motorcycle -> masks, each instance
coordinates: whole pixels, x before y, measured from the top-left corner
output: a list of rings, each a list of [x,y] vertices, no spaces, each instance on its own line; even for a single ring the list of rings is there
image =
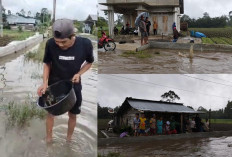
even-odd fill
[[[116,45],[113,39],[109,38],[103,30],[101,33],[102,35],[103,36],[99,39],[98,44],[98,48],[104,48],[106,52],[107,51],[114,51],[116,47]]]

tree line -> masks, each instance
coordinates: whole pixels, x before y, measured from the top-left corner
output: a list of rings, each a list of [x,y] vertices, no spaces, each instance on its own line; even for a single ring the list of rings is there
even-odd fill
[[[211,114],[211,119],[232,119],[232,101],[228,101],[226,107],[218,110],[212,111],[210,111],[201,106],[198,108],[198,111],[203,111],[207,113],[205,116],[208,117],[209,115],[209,111]]]
[[[30,11],[24,11],[26,10],[22,9],[15,14],[18,16],[20,16],[26,18],[34,18],[40,21],[43,25],[48,26],[50,25],[51,21],[51,14],[47,8],[42,8],[40,12],[38,12],[34,15],[31,14],[33,13],[29,10]],[[2,9],[3,23],[6,27],[7,23],[7,16],[13,15],[12,14],[11,10],[7,10],[3,7]]]
[[[223,15],[219,17],[210,17],[209,13],[206,12],[202,15],[204,16],[197,19],[193,18],[189,18],[191,17],[187,15],[186,14],[181,17],[181,22],[187,22],[189,28],[223,28],[228,26],[232,26],[232,11],[227,15]]]

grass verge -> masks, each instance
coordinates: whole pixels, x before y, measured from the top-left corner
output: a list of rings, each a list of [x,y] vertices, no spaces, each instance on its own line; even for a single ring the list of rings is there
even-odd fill
[[[37,51],[30,51],[25,55],[26,59],[32,59],[36,61],[42,62],[43,60],[45,48],[47,40],[46,40],[42,42],[41,42],[39,47]]]
[[[98,157],[124,157],[119,153],[115,152],[111,152],[106,155],[102,155],[98,154]]]
[[[15,102],[11,102],[5,106],[5,113],[7,116],[7,128],[16,127],[22,128],[23,127],[27,125],[29,125],[29,121],[33,118],[35,118],[44,119],[47,113],[45,110],[39,108],[35,105],[36,104],[31,102],[27,102],[20,104],[16,104]]]
[[[232,119],[210,119],[210,122],[216,124],[232,124]]]
[[[206,37],[202,38],[202,43],[205,44],[216,44],[209,38],[204,38]]]

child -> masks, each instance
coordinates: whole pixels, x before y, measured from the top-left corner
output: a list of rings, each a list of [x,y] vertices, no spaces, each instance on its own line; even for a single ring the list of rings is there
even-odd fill
[[[136,112],[135,117],[133,121],[134,129],[134,136],[138,136],[139,134],[139,126],[140,124],[139,113],[137,113]]]
[[[141,114],[140,123],[140,129],[139,127],[140,131],[140,136],[143,136],[145,133],[145,128],[146,122],[145,124],[146,120],[144,113]]]
[[[165,134],[169,134],[168,135],[170,134],[170,123],[171,122],[167,121],[165,127]]]
[[[153,116],[150,120],[150,131],[151,135],[155,135],[156,133],[156,116],[154,113]]]
[[[161,116],[160,118],[157,122],[157,134],[162,134],[163,121]]]
[[[196,132],[196,127],[195,118],[193,117],[190,123],[191,130],[192,132]]]

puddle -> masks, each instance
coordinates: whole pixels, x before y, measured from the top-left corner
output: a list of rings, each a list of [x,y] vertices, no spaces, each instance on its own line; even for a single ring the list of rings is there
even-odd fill
[[[228,53],[222,52],[194,52],[194,57],[192,60],[186,57],[179,56],[179,53],[188,55],[189,51],[181,50],[177,50],[151,49],[147,51],[152,53],[150,58],[137,58],[132,56],[126,57],[121,56],[122,52],[123,51],[117,50],[114,52],[108,53],[110,52],[104,52],[100,50],[99,55],[99,74],[119,74],[125,73],[144,74],[155,73],[164,74],[181,73],[190,74],[194,73],[203,74],[232,73],[232,65],[230,64],[232,61],[232,53],[226,52]]]
[[[88,157],[97,156],[97,107],[96,103],[97,85],[97,72],[96,65],[92,65],[94,67],[82,76],[82,84],[83,88],[82,93],[83,97],[82,110],[81,114],[77,116],[77,124],[73,135],[73,139],[69,144],[66,141],[68,114],[56,117],[55,120],[53,135],[54,139],[53,143],[48,145],[44,142],[45,132],[45,120],[33,119],[30,123],[30,125],[22,130],[18,130],[14,129],[7,132],[4,125],[6,116],[0,115],[0,146],[0,155],[6,157],[11,157],[15,156],[20,157],[74,157],[78,156]],[[4,58],[0,60],[0,106],[10,101],[14,101],[16,102],[23,101],[28,97],[37,98],[36,91],[38,87],[42,82],[42,77],[41,79],[43,64],[30,60],[25,59],[25,51]],[[95,50],[94,54],[97,59],[97,53]],[[38,48],[38,44],[37,46],[32,49]]]
[[[110,152],[117,152],[126,157],[132,156],[145,157],[163,157],[176,156],[174,157],[181,156],[195,156],[205,156],[203,157],[215,156],[226,157],[231,156],[232,152],[232,148],[228,146],[232,145],[232,137],[222,137],[220,138],[203,138],[205,139],[199,138],[190,139],[170,140],[164,140],[160,141],[146,142],[134,144],[124,144],[119,146],[119,145],[108,147],[99,148],[99,153],[102,154],[107,154]]]

